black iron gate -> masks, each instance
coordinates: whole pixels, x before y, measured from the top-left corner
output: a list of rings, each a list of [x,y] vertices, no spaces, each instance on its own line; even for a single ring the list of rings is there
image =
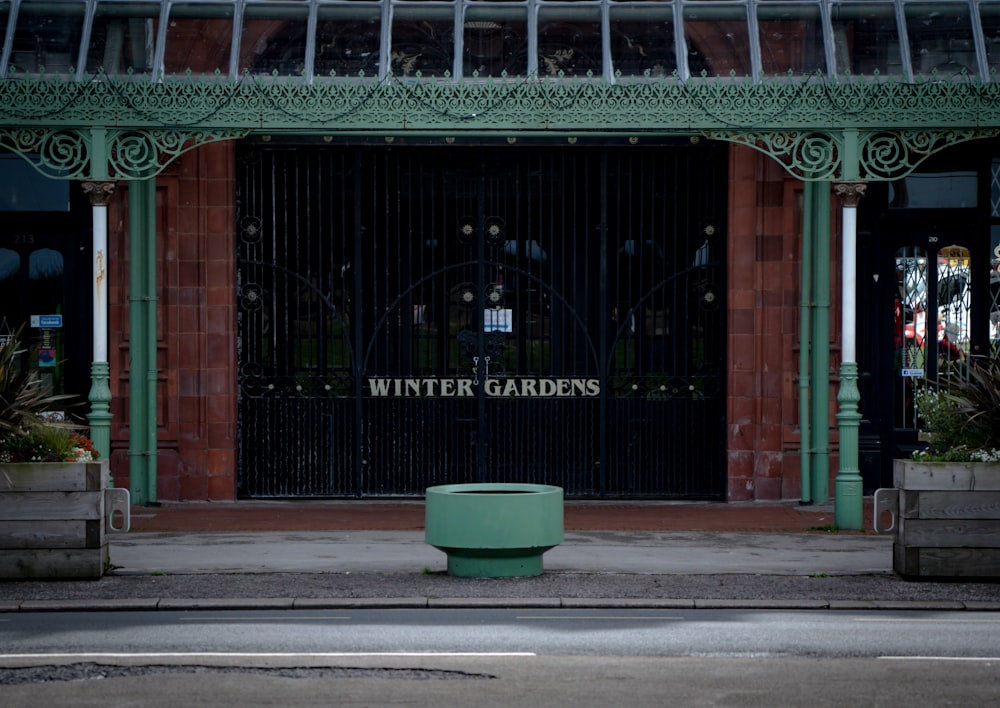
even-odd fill
[[[417,495],[429,485],[473,481],[512,481],[557,484],[573,496],[723,498],[725,490],[723,249],[725,150],[715,145],[644,148],[307,147],[243,146],[239,152],[239,489],[241,497]]]

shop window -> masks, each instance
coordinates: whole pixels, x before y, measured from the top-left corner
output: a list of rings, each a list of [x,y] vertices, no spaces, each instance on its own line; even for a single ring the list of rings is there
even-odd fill
[[[113,3],[103,2],[98,5],[95,12],[87,56],[86,71],[91,74],[104,73],[110,75],[117,75],[129,73],[147,74],[151,72],[159,22],[160,5],[155,3]]]
[[[995,357],[1000,356],[1000,226],[991,226],[991,242],[988,303],[989,307],[989,326],[991,350],[991,355]]]
[[[971,284],[972,262],[970,251],[964,247],[952,244],[939,250],[937,261],[937,276],[936,297],[937,315],[938,369],[941,374],[947,374],[961,365],[970,349],[971,309]]]
[[[972,294],[971,283],[974,263],[969,249],[959,244],[941,246],[934,255],[918,247],[909,246],[899,249],[896,254],[896,291],[894,303],[894,340],[896,352],[895,423],[897,428],[911,429],[917,427],[914,394],[926,379],[946,382],[950,377],[967,375],[965,364],[970,351],[972,330]],[[935,265],[933,273],[928,269],[931,262]]]
[[[1000,218],[1000,159],[993,159],[991,166],[991,178],[990,185],[991,201],[990,205],[991,211],[991,217],[996,218]]]
[[[378,73],[381,52],[380,47],[381,9],[377,7],[335,7],[321,6],[318,12],[314,67],[314,76],[372,76]]]
[[[45,248],[32,251],[28,258],[29,274],[28,301],[32,316],[62,315],[65,285],[64,279],[65,269],[62,254],[52,249]],[[50,328],[31,323],[32,338],[29,355],[33,366],[37,366],[44,381],[58,391],[62,390],[62,368],[59,363],[65,356],[62,339],[62,328]]]
[[[21,257],[16,251],[0,247],[0,344],[3,344],[7,337],[13,335],[20,324],[20,281]]]
[[[68,212],[70,208],[69,182],[65,180],[57,180],[44,176],[22,156],[13,154],[0,154],[0,211]]]
[[[915,173],[889,184],[889,208],[896,209],[976,208],[978,201],[978,181],[976,172],[943,172],[941,173]]]
[[[677,69],[672,3],[664,2],[653,5],[631,6],[612,5],[610,12],[610,30],[612,63],[614,72],[624,76],[640,76],[647,75],[655,77],[672,75]]]
[[[905,246],[895,253],[896,283],[893,306],[895,364],[893,409],[894,427],[901,429],[915,429],[916,421],[914,395],[916,387],[926,371],[925,344],[927,337],[927,254],[924,249],[913,246]]]

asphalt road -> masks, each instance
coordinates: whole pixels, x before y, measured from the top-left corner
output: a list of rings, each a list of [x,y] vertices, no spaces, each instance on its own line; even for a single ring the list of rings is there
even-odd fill
[[[953,658],[1000,658],[1000,614],[967,612],[806,611],[571,609],[391,609],[387,610],[243,611],[72,613],[16,613],[0,616],[0,638],[5,654],[33,654],[205,652],[276,653],[527,653],[545,655],[655,656],[806,656],[829,657],[938,656]]]
[[[595,706],[733,705],[738,706],[906,706],[987,705],[1000,701],[1000,616],[973,612],[821,612],[693,611],[421,610],[290,612],[17,613],[0,616],[0,704],[7,706],[258,706],[380,705]]]

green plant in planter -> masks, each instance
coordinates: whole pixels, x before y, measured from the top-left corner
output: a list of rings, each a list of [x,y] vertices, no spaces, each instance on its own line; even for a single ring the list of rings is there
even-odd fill
[[[0,346],[0,463],[43,461],[94,461],[98,455],[91,441],[80,433],[81,426],[68,421],[54,419],[51,414],[57,404],[62,405],[73,396],[54,394],[49,384],[32,369],[21,366],[19,359],[24,350],[19,348],[20,330]]]
[[[914,452],[914,459],[934,461],[967,461],[1000,462],[1000,359],[981,356],[970,356],[966,365],[918,392],[915,398],[918,415],[928,439],[929,448]]]

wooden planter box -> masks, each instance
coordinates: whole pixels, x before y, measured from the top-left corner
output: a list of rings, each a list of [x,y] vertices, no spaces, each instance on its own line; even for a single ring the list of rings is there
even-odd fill
[[[0,578],[11,579],[46,578],[100,578],[109,565],[107,531],[128,531],[129,507],[128,489],[107,489],[108,463],[104,461],[88,463],[28,463],[0,464]]]
[[[1000,463],[923,462],[911,460],[894,460],[894,489],[881,489],[876,492],[875,503],[876,531],[895,533],[893,560],[894,571],[905,577],[933,579],[1000,578]],[[893,524],[882,528],[880,519],[886,511],[893,515]]]

